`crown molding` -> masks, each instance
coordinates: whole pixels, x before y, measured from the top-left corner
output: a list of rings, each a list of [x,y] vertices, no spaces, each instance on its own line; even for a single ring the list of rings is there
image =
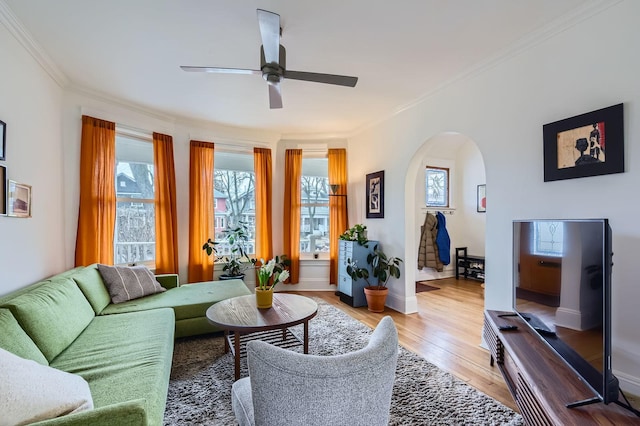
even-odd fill
[[[166,122],[170,124],[175,124],[176,118],[172,115],[163,113],[157,109],[153,108],[149,108],[100,91],[82,86],[72,83],[71,83],[65,88],[68,92],[87,97],[95,100],[124,108],[134,112],[142,114],[154,119]]]
[[[65,88],[69,83],[68,77],[64,74],[44,50],[34,39],[18,18],[9,7],[4,0],[0,0],[0,20],[12,35],[52,78],[61,88]]]
[[[493,68],[511,58],[527,51],[547,40],[561,33],[585,20],[597,15],[623,1],[624,0],[592,0],[550,22],[542,27],[527,34],[506,48],[499,51],[440,84],[431,90],[410,102],[399,106],[390,113],[366,123],[349,132],[347,137],[351,138],[404,112],[424,102],[428,99],[451,85],[478,75],[489,69]]]

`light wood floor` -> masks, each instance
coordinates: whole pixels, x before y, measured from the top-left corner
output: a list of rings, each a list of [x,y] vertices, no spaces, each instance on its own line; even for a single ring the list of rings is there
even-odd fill
[[[347,313],[373,329],[384,315],[392,316],[398,329],[400,344],[407,349],[418,354],[440,368],[451,373],[475,388],[517,411],[517,408],[498,369],[489,365],[489,352],[480,346],[483,323],[483,312],[484,308],[483,291],[479,282],[475,281],[450,278],[430,282],[431,286],[439,287],[439,290],[417,293],[419,313],[405,315],[387,308],[384,313],[377,314],[368,311],[366,307],[354,308],[342,303],[333,292],[314,292],[312,296],[317,296]]]

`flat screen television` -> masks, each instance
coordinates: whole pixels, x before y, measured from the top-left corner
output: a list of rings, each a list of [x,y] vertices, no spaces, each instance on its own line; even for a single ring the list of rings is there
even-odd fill
[[[618,400],[619,392],[618,379],[612,374],[611,361],[611,290],[612,244],[611,229],[607,219],[578,219],[574,220],[519,220],[513,222],[513,261],[514,311],[546,341],[595,393],[593,398],[568,404],[572,407],[601,401],[607,404]]]

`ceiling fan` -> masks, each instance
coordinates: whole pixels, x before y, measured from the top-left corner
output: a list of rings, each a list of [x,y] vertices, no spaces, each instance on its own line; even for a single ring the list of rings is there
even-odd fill
[[[280,83],[284,79],[291,79],[353,87],[357,84],[358,77],[286,70],[286,50],[280,43],[281,28],[279,15],[265,10],[257,9],[257,15],[262,41],[261,51],[260,70],[212,67],[190,66],[180,66],[184,71],[193,72],[225,73],[238,74],[250,74],[261,75],[268,84],[270,109],[282,108],[282,100]]]

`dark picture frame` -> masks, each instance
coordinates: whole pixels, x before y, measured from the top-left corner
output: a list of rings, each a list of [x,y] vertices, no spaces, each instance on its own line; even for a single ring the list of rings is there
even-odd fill
[[[480,184],[482,185],[477,185],[477,212],[482,213],[486,213],[486,184]]]
[[[5,216],[7,213],[7,191],[8,187],[7,182],[7,171],[6,166],[0,165],[0,216]]]
[[[380,171],[366,175],[366,218],[384,218],[384,171]]]
[[[544,161],[544,182],[593,176],[618,173],[624,172],[624,148],[623,103],[551,123],[543,125]]]
[[[0,161],[5,161],[6,159],[6,123],[0,120],[0,139],[1,137],[0,144]]]

